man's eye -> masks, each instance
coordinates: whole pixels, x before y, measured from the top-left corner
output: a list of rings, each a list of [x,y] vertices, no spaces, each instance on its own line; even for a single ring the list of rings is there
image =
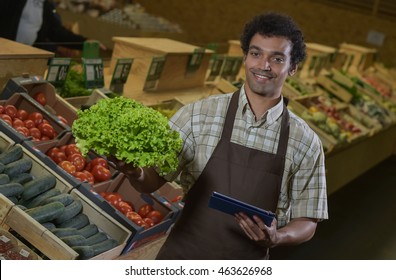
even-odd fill
[[[255,57],[261,55],[257,52],[250,52],[250,55]]]
[[[272,60],[273,62],[280,63],[284,63],[285,59],[282,57],[273,57]]]

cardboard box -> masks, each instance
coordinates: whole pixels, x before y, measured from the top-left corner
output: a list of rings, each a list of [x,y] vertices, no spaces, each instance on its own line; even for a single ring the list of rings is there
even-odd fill
[[[24,74],[37,75],[44,75],[47,68],[48,59],[52,58],[54,55],[54,53],[46,51],[30,46],[13,41],[2,38],[0,38],[0,91],[9,79],[15,77],[20,76]]]
[[[113,73],[117,59],[124,58],[133,58],[132,68],[125,86],[123,95],[128,97],[128,92],[137,90],[156,91],[191,88],[204,86],[206,72],[209,65],[209,61],[213,51],[173,40],[164,38],[148,38],[126,37],[113,37],[114,45],[110,67],[110,73]]]
[[[0,99],[7,99],[11,97],[15,92],[23,92],[27,93],[30,97],[34,98],[36,93],[41,92],[45,95],[47,103],[44,108],[51,113],[56,120],[60,121],[58,117],[59,115],[66,119],[68,125],[70,128],[73,122],[77,117],[76,109],[67,102],[59,95],[57,94],[55,89],[53,85],[41,77],[39,76],[25,76],[23,77],[16,77],[9,80],[6,85],[4,89],[0,95]]]
[[[62,138],[63,135],[71,130],[71,128],[63,123],[56,117],[32,98],[28,94],[24,92],[16,92],[9,98],[5,100],[0,100],[0,105],[6,106],[7,105],[14,105],[18,109],[22,109],[26,110],[29,114],[34,112],[38,112],[42,114],[44,119],[45,119],[51,124],[55,131],[57,135],[52,139],[44,141],[55,141],[58,139]],[[15,134],[19,134],[18,137],[23,141],[31,141],[31,136],[27,137],[23,135],[9,126],[8,132],[13,130]]]
[[[128,252],[144,244],[168,233],[174,223],[175,219],[181,210],[174,207],[168,203],[163,203],[156,195],[148,194],[143,194],[136,191],[125,176],[109,181],[96,185],[92,188],[84,183],[77,188],[81,192],[112,217],[132,232],[131,236],[123,252],[123,254]],[[146,229],[134,223],[114,207],[112,206],[99,195],[99,192],[117,192],[122,196],[124,201],[130,202],[134,207],[136,211],[144,204],[148,204],[152,205],[154,209],[160,211],[164,218],[161,222],[150,228]]]
[[[91,94],[92,95],[86,96],[81,96],[65,98],[66,103],[67,102],[76,109],[83,109],[88,108],[96,103],[98,100],[108,98],[105,93],[109,91],[108,90],[104,88],[100,89],[94,89]]]

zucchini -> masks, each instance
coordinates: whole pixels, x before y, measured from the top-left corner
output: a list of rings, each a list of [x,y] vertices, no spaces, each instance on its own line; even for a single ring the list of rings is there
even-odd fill
[[[8,197],[7,197],[12,203],[17,204],[18,204],[18,199],[14,196],[10,196]]]
[[[105,233],[101,232],[99,232],[86,239],[86,245],[93,245],[99,243],[108,239],[108,237]]]
[[[52,202],[57,201],[61,202],[65,207],[71,204],[74,200],[72,196],[70,194],[66,193],[60,193],[60,194],[53,196],[47,198],[43,200],[41,204],[47,204]]]
[[[0,174],[0,185],[9,183],[10,181],[10,179],[8,175],[6,174]]]
[[[34,219],[40,223],[43,223],[51,221],[55,219],[60,216],[63,212],[65,208],[63,204],[59,202],[53,202],[42,206],[38,206],[34,208],[29,209],[25,211],[28,214]]]
[[[118,246],[118,242],[115,240],[111,238],[106,240],[95,244],[96,245],[91,245],[94,250],[94,252],[95,256],[112,249],[117,246]]]
[[[21,184],[17,183],[10,183],[6,184],[0,185],[0,193],[7,197],[15,196],[19,196],[24,190],[24,188]]]
[[[78,233],[80,231],[74,228],[55,228],[50,231],[55,235],[60,238],[61,237],[71,236],[76,235],[82,235]]]
[[[17,207],[24,211],[28,209],[24,206],[25,205],[16,204]]]
[[[21,146],[17,144],[0,154],[0,163],[6,165],[10,163],[18,160],[22,158],[23,154],[23,151]]]
[[[0,162],[0,173],[2,173],[4,171],[5,167],[5,165]]]
[[[57,225],[58,228],[68,228],[72,227],[73,228],[80,229],[84,227],[89,224],[89,218],[83,213],[81,213],[76,216],[62,223]]]
[[[7,164],[4,169],[3,173],[7,174],[10,178],[12,178],[22,173],[25,173],[30,171],[32,167],[33,163],[31,159],[29,158],[22,158],[20,159]]]
[[[24,184],[32,180],[33,179],[33,175],[30,173],[22,173],[20,174],[19,174],[12,178],[11,181],[12,182],[23,184]]]
[[[53,189],[48,190],[41,194],[27,201],[23,202],[23,206],[24,205],[28,208],[33,208],[39,206],[44,205],[43,201],[47,200],[47,199],[61,194],[60,190],[55,188],[51,188]],[[49,203],[44,203],[47,204]]]
[[[83,207],[82,202],[79,200],[74,200],[72,203],[65,207],[65,211],[59,217],[54,220],[55,224],[60,224],[69,220],[78,215],[81,211]]]
[[[69,246],[71,247],[74,246],[85,246],[86,244],[86,240],[83,236],[79,235],[74,235],[70,236],[60,237],[61,240]]]
[[[71,248],[79,254],[78,259],[83,260],[87,260],[93,258],[95,255],[94,249],[90,246],[72,246]]]
[[[56,228],[55,224],[54,224],[50,222],[44,222],[46,223],[42,223],[42,227],[43,226],[49,230],[52,230]]]
[[[97,226],[94,224],[90,224],[78,230],[80,235],[84,236],[85,238],[89,238],[91,236],[95,234],[99,231]]]
[[[56,180],[55,176],[49,173],[42,175],[24,184],[24,190],[21,196],[23,200],[27,201],[28,200],[52,188],[56,185]]]

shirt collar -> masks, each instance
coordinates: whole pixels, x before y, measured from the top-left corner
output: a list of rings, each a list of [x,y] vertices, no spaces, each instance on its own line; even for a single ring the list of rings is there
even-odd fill
[[[282,115],[283,111],[283,106],[284,100],[282,94],[279,102],[273,107],[269,109],[261,119],[256,122],[261,123],[266,123],[266,125],[270,125],[276,121]],[[238,110],[242,117],[246,117],[247,114],[253,116],[254,119],[254,115],[249,105],[245,90],[243,85],[240,90],[239,103]]]

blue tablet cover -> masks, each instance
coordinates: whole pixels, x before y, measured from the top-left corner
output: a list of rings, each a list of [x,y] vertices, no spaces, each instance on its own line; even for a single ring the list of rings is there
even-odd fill
[[[242,212],[246,214],[251,217],[254,215],[260,217],[267,226],[270,226],[275,215],[275,214],[271,212],[254,206],[238,200],[222,194],[217,192],[213,192],[209,200],[209,207],[223,212],[229,214],[233,215],[236,213]]]

